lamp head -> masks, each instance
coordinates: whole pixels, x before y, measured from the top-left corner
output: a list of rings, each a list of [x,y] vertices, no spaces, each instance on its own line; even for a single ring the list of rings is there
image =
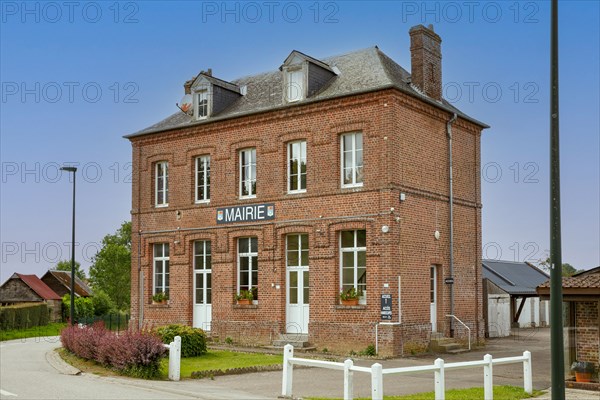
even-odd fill
[[[77,168],[75,167],[64,166],[59,169],[61,170],[71,172],[76,172],[77,170]]]

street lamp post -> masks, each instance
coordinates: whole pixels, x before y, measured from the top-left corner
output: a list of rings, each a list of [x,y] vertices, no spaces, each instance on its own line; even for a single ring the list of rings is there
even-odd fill
[[[75,191],[76,175],[77,167],[71,167],[65,166],[60,168],[60,170],[71,172],[73,173],[73,185],[72,208],[72,244],[71,248],[72,252],[71,257],[71,275],[70,298],[70,317],[71,325],[75,324],[74,312],[75,304],[74,306],[75,289],[74,291],[75,285]]]

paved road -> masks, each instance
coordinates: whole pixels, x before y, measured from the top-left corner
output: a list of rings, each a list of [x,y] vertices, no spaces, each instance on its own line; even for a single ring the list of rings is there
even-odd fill
[[[92,374],[68,375],[62,374],[47,361],[46,353],[59,346],[58,337],[9,341],[0,343],[0,399],[7,399],[131,399],[258,399],[273,398],[277,395],[267,395],[253,394],[245,390],[232,388],[224,382],[205,380],[200,381],[192,380],[179,382],[138,380],[116,377],[99,377]]]

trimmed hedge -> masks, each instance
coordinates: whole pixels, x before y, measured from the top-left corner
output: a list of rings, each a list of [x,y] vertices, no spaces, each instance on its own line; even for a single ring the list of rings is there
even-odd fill
[[[129,331],[123,332],[118,335],[104,328],[103,322],[99,322],[89,327],[70,326],[61,332],[61,341],[64,348],[81,358],[92,360],[126,375],[147,379],[159,377],[160,373],[160,360],[166,354],[167,350],[157,336],[146,332],[137,332]]]
[[[155,331],[165,344],[169,344],[174,340],[175,336],[180,336],[182,341],[181,346],[181,357],[191,357],[200,356],[207,353],[206,336],[203,330],[184,325],[173,324],[168,326],[158,327]]]
[[[43,303],[40,304],[8,306],[4,307],[0,307],[0,329],[5,330],[20,329],[24,329],[39,326],[44,326],[48,324],[50,319],[50,311],[47,305]]]

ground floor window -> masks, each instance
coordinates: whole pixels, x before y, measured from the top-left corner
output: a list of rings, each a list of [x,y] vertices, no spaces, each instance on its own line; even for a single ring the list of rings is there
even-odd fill
[[[169,293],[169,245],[166,243],[157,243],[153,245],[153,294],[164,293],[168,295]]]
[[[353,230],[349,231],[342,231],[340,235],[340,289],[345,292],[354,287],[361,297],[361,303],[363,303],[366,296],[366,230]]]
[[[258,242],[256,237],[238,238],[238,267],[237,292],[244,290],[253,292],[254,300],[258,300]]]

